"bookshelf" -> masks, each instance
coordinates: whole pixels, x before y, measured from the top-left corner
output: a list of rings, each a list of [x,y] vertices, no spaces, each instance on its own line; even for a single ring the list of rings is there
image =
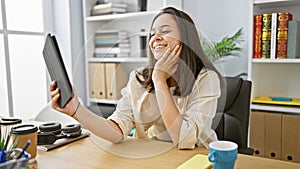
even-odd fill
[[[272,96],[285,97],[300,98],[300,89],[299,91],[300,78],[299,74],[300,70],[300,58],[290,59],[261,59],[253,58],[253,25],[253,16],[259,14],[265,13],[282,12],[289,12],[293,14],[293,20],[297,20],[300,21],[300,0],[253,0],[250,11],[250,25],[249,48],[249,53],[248,68],[249,80],[253,81],[252,94],[252,99],[259,96]],[[284,107],[268,105],[264,105],[252,104],[251,109],[255,110],[264,111],[268,111],[286,113],[295,113],[300,114],[300,107]]]
[[[92,16],[90,15],[92,7],[96,4],[97,0],[84,0],[82,6],[83,6],[84,44],[85,61],[86,69],[85,68],[86,76],[86,81],[87,105],[89,106],[100,103],[107,104],[116,104],[119,99],[110,99],[95,97],[91,97],[91,92],[89,88],[91,88],[91,82],[89,82],[90,76],[89,71],[91,71],[89,65],[96,63],[102,64],[113,63],[121,65],[128,76],[130,72],[135,69],[146,65],[148,61],[148,58],[142,56],[140,39],[141,35],[146,35],[149,31],[150,25],[154,16],[158,13],[159,9],[150,9],[154,11],[138,11],[138,1],[126,0],[110,0],[110,2],[118,3],[123,2],[127,4],[127,12],[119,14],[109,14]],[[94,37],[96,30],[123,30],[127,32],[130,45],[130,53],[128,57],[94,57],[94,52],[95,46]],[[177,0],[168,3],[180,4],[181,0]],[[173,4],[164,3],[163,6],[171,5]],[[146,4],[149,5],[150,1]]]
[[[252,91],[252,99],[253,99],[259,96],[274,96],[281,97],[300,98],[300,89],[299,91],[300,78],[299,74],[300,70],[300,58],[262,59],[253,58],[253,38],[254,16],[258,14],[269,13],[290,12],[293,16],[293,20],[300,21],[300,0],[253,0],[251,7],[250,22],[249,51],[248,72],[250,80],[253,82]],[[300,131],[299,127],[297,127],[300,121],[300,106],[280,106],[272,104],[251,104],[249,146],[254,149],[254,155],[269,158],[294,162],[300,162],[300,158],[297,147],[300,147],[300,138],[298,134]],[[297,134],[288,134],[293,130]]]

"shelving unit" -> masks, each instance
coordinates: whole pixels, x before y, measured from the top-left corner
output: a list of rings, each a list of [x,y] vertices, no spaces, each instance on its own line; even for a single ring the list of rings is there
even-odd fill
[[[272,96],[283,97],[300,98],[300,92],[299,88],[300,80],[300,59],[256,59],[252,58],[253,44],[253,16],[257,14],[279,12],[291,12],[294,20],[300,21],[300,0],[253,0],[253,6],[250,7],[252,12],[250,18],[251,35],[249,41],[249,59],[248,72],[250,80],[253,82],[252,95],[252,99],[261,96]],[[300,158],[298,152],[298,148],[300,145],[300,138],[298,134],[300,129],[297,127],[300,121],[300,106],[282,106],[267,104],[251,104],[249,145],[254,149],[254,155],[281,160],[297,162],[300,162]],[[295,131],[295,133],[290,134],[291,131]]]
[[[89,71],[88,67],[89,63],[119,63],[123,68],[128,75],[132,70],[133,70],[139,67],[145,66],[148,60],[148,59],[144,57],[140,57],[141,53],[140,42],[141,29],[147,32],[150,26],[152,19],[156,13],[155,11],[141,12],[136,11],[137,9],[136,4],[132,1],[128,1],[128,13],[118,14],[102,15],[94,16],[90,16],[90,12],[93,6],[96,4],[96,0],[84,0],[83,3],[84,27],[85,54],[86,70],[86,81],[87,91],[86,89],[87,96],[88,106],[99,103],[110,104],[116,104],[117,100],[113,99],[93,98],[90,97],[89,84]],[[105,58],[101,57],[93,57],[95,45],[94,44],[94,35],[97,30],[107,30],[105,29],[121,30],[125,30],[128,34],[129,41],[131,54],[127,57]]]
[[[150,10],[154,11],[147,11],[139,12],[137,5],[138,1],[126,0],[110,0],[110,2],[123,2],[128,4],[127,13],[106,15],[90,16],[91,11],[92,7],[96,4],[97,0],[82,0],[83,5],[84,35],[84,50],[85,54],[86,74],[86,82],[87,90],[86,88],[88,106],[100,103],[109,104],[116,104],[118,100],[114,99],[92,98],[90,97],[89,84],[89,63],[119,63],[128,75],[133,70],[146,65],[149,59],[145,57],[141,57],[142,53],[140,40],[140,36],[145,33],[149,32],[150,25],[152,21],[154,16],[157,14],[159,9],[155,10],[154,8]],[[113,58],[93,57],[95,47],[94,42],[94,35],[97,30],[105,30],[107,29],[120,30],[124,30],[128,33],[128,37],[130,42],[130,53],[129,57],[119,57]],[[181,4],[181,0],[175,0],[171,2],[164,1],[164,6],[171,5],[181,8],[181,6],[176,6]]]
[[[300,70],[300,59],[256,59],[252,58],[253,54],[253,16],[257,14],[277,12],[289,12],[293,14],[293,20],[297,20],[300,21],[300,0],[253,0],[253,6],[250,6],[252,12],[250,15],[250,31],[251,36],[249,36],[249,53],[248,72],[250,80],[253,82],[252,93],[252,99],[258,96],[272,96],[285,97],[300,98],[300,89],[299,91],[300,78],[299,74]],[[267,111],[292,113],[296,113],[300,114],[300,107],[285,107],[268,105],[264,105],[252,104],[250,109],[256,110]]]
[[[300,92],[299,88],[300,80],[300,58],[292,59],[253,59],[253,19],[254,15],[258,14],[278,12],[290,12],[293,16],[293,20],[297,20],[300,21],[300,0],[253,0],[253,5],[250,7],[252,12],[250,16],[250,24],[251,36],[249,36],[249,59],[248,72],[250,80],[253,82],[252,95],[252,99],[261,96],[274,96],[281,97],[300,98]],[[254,149],[254,155],[269,158],[294,162],[300,162],[299,150],[300,144],[300,128],[298,127],[300,120],[300,106],[282,106],[270,104],[251,104],[249,146]],[[290,132],[294,130],[294,134]]]

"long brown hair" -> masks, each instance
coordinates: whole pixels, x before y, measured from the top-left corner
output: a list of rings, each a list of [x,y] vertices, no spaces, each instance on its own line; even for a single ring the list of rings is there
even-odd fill
[[[198,75],[202,68],[204,67],[217,73],[221,82],[222,82],[222,77],[208,58],[204,52],[202,48],[196,27],[193,21],[188,14],[175,8],[171,7],[166,7],[159,12],[154,18],[151,25],[151,29],[153,26],[153,24],[158,17],[164,14],[168,14],[172,15],[178,26],[181,36],[182,48],[181,57],[181,61],[179,62],[177,71],[171,77],[176,80],[177,84],[174,91],[173,95],[182,96],[186,96],[191,93],[193,86]],[[152,75],[154,67],[156,61],[150,49],[150,47],[148,44],[148,51],[149,63],[148,67],[136,73],[136,77],[140,84],[144,86],[150,92],[154,92],[154,85],[152,79]],[[167,81],[168,86],[170,87],[170,77]],[[151,36],[149,32],[148,43]],[[140,77],[144,77],[141,79]]]

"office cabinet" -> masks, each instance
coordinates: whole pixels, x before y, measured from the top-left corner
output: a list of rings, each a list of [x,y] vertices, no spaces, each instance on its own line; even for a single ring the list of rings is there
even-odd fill
[[[248,66],[248,77],[252,82],[252,90],[251,97],[253,99],[259,96],[271,96],[295,98],[300,98],[300,89],[299,91],[300,78],[299,74],[300,70],[300,59],[298,55],[291,58],[282,59],[276,58],[254,58],[254,16],[260,14],[269,14],[283,12],[290,12],[293,16],[293,20],[300,21],[300,0],[253,0],[250,6],[249,25],[249,51],[248,55],[249,59]],[[283,106],[272,104],[257,104],[251,103],[250,142],[250,148],[252,145],[255,150],[255,155],[284,160],[299,162],[299,145],[300,121],[299,123],[300,107],[298,106]],[[261,145],[263,141],[265,145]],[[261,132],[259,129],[261,126]]]
[[[292,115],[284,114],[282,120],[282,160],[291,161],[300,163],[300,115]]]
[[[300,162],[300,115],[296,113],[292,114],[274,112],[256,111],[252,111],[250,115],[250,139],[249,146],[254,149],[254,155],[257,156],[275,159],[296,162]]]
[[[282,115],[281,113],[263,112],[256,111],[252,111],[250,114],[250,147],[254,149],[254,155],[256,156],[272,158],[277,159],[281,159],[281,148],[282,142],[281,144],[282,134]]]

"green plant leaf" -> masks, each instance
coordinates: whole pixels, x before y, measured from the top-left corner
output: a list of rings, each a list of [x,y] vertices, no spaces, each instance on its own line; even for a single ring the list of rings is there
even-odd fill
[[[213,62],[222,57],[227,56],[241,56],[242,48],[239,47],[239,46],[244,40],[242,34],[243,36],[243,28],[240,28],[234,35],[229,37],[227,36],[226,36],[219,42],[213,42],[212,45],[210,44],[206,41],[202,42],[202,44],[204,51],[212,62]]]

